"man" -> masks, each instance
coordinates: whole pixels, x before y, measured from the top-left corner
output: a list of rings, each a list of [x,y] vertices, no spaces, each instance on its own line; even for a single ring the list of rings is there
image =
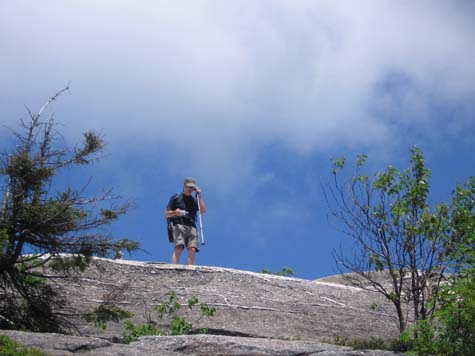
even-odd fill
[[[183,192],[175,195],[171,197],[167,206],[165,214],[167,219],[171,225],[171,229],[174,245],[174,251],[172,257],[172,264],[178,264],[183,251],[186,245],[188,253],[188,265],[195,265],[195,254],[199,251],[198,244],[198,235],[196,227],[196,216],[198,212],[198,203],[201,214],[206,213],[206,207],[202,197],[200,188],[196,186],[196,181],[192,178],[186,178],[184,181]],[[197,199],[191,195],[194,190],[196,193]]]

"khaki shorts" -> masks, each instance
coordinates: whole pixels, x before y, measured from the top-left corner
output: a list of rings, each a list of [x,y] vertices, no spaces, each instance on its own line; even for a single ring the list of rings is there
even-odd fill
[[[172,231],[175,247],[182,245],[186,247],[187,249],[191,248],[195,248],[197,252],[199,251],[198,240],[198,236],[196,227],[189,226],[180,224],[173,224]]]

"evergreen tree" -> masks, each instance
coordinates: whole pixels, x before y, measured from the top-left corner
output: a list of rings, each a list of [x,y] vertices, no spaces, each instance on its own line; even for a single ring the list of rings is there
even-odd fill
[[[53,281],[69,275],[76,270],[84,270],[91,261],[93,256],[108,257],[120,256],[123,250],[130,252],[138,248],[138,243],[126,239],[114,240],[104,227],[126,213],[131,203],[124,202],[118,197],[112,196],[110,191],[99,196],[85,197],[85,188],[76,189],[71,187],[61,191],[55,190],[55,178],[61,171],[78,166],[85,166],[97,160],[104,147],[103,139],[93,131],[84,133],[82,145],[73,148],[63,147],[62,137],[58,131],[53,117],[43,121],[43,113],[68,87],[54,95],[35,116],[28,110],[29,118],[20,122],[20,130],[14,134],[17,144],[13,151],[3,153],[0,159],[0,176],[3,192],[3,201],[0,210],[0,328],[19,328],[40,331],[63,331],[73,326],[68,323],[68,313],[72,312],[62,292]]]

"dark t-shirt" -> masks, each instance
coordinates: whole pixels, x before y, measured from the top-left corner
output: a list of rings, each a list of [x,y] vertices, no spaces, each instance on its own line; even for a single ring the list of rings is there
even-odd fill
[[[170,218],[171,221],[177,223],[190,226],[196,226],[196,216],[198,209],[197,202],[196,198],[192,196],[188,196],[182,193],[180,193],[172,196],[169,201],[167,206],[167,210],[175,210],[178,208],[187,212],[187,214],[183,216]]]

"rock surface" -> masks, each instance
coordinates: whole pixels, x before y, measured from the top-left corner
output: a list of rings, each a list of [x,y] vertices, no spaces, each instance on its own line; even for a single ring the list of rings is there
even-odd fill
[[[293,339],[318,341],[339,336],[368,338],[372,336],[387,339],[395,338],[398,334],[396,321],[392,305],[388,304],[379,294],[366,291],[350,286],[213,267],[158,264],[131,261],[96,259],[94,265],[81,275],[79,282],[71,282],[64,285],[68,297],[79,310],[88,311],[97,306],[109,293],[120,292],[120,307],[134,313],[133,323],[145,323],[149,317],[156,317],[151,312],[153,307],[167,300],[166,294],[170,291],[175,291],[181,303],[186,306],[188,299],[194,296],[203,302],[217,309],[215,316],[197,323],[195,327],[208,327],[213,334],[284,339]],[[121,337],[124,329],[121,324],[110,324],[105,331],[79,320],[76,322],[81,334],[112,338]],[[199,319],[197,315],[186,314],[187,319]]]
[[[82,337],[53,334],[40,334],[12,331],[0,331],[0,334],[7,335],[21,344],[43,350],[53,356],[69,356],[73,355],[94,356],[180,356],[184,355],[195,356],[275,356],[383,356],[393,356],[398,354],[390,352],[375,350],[354,350],[344,347],[308,341],[292,341],[224,336],[208,335],[153,337],[142,337],[139,341],[129,344],[116,344],[103,340],[90,337]]]
[[[215,267],[175,265],[119,260],[95,259],[92,265],[75,280],[62,281],[61,286],[73,306],[80,312],[88,312],[99,305],[108,296],[115,295],[120,307],[133,313],[132,323],[146,323],[148,319],[158,320],[152,308],[168,300],[167,293],[174,290],[180,303],[185,306],[190,298],[197,297],[199,301],[216,308],[216,314],[210,318],[201,318],[197,310],[189,311],[187,307],[179,309],[182,316],[191,321],[196,329],[204,327],[209,328],[209,335],[194,335],[179,337],[145,337],[130,345],[119,344],[125,329],[123,323],[110,323],[106,330],[94,327],[81,319],[73,320],[79,335],[74,337],[51,334],[30,334],[19,341],[24,344],[38,347],[57,355],[83,354],[88,355],[282,355],[394,355],[393,353],[370,351],[364,353],[332,345],[319,343],[337,336],[365,338],[374,337],[393,339],[398,337],[397,324],[392,306],[376,293],[349,286],[319,281],[312,281]]]

